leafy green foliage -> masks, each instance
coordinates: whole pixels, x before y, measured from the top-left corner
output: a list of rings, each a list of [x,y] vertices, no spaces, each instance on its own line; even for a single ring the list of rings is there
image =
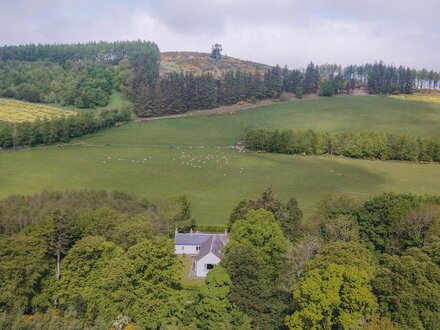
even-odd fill
[[[88,317],[93,317],[93,306],[95,295],[100,293],[91,290],[95,282],[99,277],[102,270],[112,259],[122,255],[123,251],[113,243],[105,241],[104,237],[94,236],[87,236],[74,245],[62,262],[63,275],[59,281],[54,286],[54,295],[58,305],[65,307],[78,300],[78,295],[86,302]]]
[[[75,234],[79,236],[73,223],[73,222],[65,211],[58,209],[53,212],[52,216],[53,228],[51,235],[50,242],[52,253],[56,258],[56,280],[59,280],[60,276],[60,262],[61,258],[65,255],[70,247],[73,243],[75,239]]]
[[[154,239],[142,242],[130,248],[121,260],[115,260],[106,269],[108,276],[101,277],[103,286],[107,292],[117,291],[113,294],[114,299],[123,296],[124,292],[132,295],[129,304],[125,308],[125,314],[131,315],[136,323],[144,328],[155,329],[167,325],[177,325],[183,317],[185,306],[185,296],[182,292],[180,282],[181,264],[174,252],[174,241],[163,238],[154,238]],[[110,274],[114,274],[115,266],[117,277],[112,279]],[[122,302],[121,307],[126,304]]]
[[[375,133],[342,133],[332,135],[328,133],[315,132],[311,130],[301,131],[284,130],[280,133],[278,130],[270,131],[263,129],[254,130],[248,130],[246,137],[246,146],[252,150],[288,154],[296,154],[319,155],[325,154],[338,155],[354,158],[390,160],[417,161],[440,161],[440,141],[432,138],[416,138],[405,135],[399,135]]]
[[[108,208],[123,213],[131,215],[135,215],[146,212],[152,208],[151,204],[144,200],[140,200],[132,195],[117,191],[96,190],[89,189],[83,190],[42,192],[31,196],[17,195],[12,195],[4,199],[0,200],[0,234],[10,235],[18,232],[28,226],[35,225],[43,222],[52,215],[55,210],[60,209],[75,217],[83,213],[88,210],[94,210],[102,208]]]
[[[293,314],[286,318],[286,324],[292,329],[315,328],[332,328],[349,329],[359,327],[364,320],[375,313],[377,307],[376,300],[372,292],[370,283],[373,277],[375,268],[371,252],[362,244],[355,242],[335,242],[323,246],[319,253],[306,264],[303,273],[294,287],[293,293],[295,306]]]
[[[325,245],[313,259],[305,266],[305,271],[316,269],[323,269],[332,264],[355,267],[366,272],[372,276],[374,272],[375,268],[373,261],[373,256],[370,250],[360,243],[356,242],[334,242]]]
[[[375,298],[371,291],[370,281],[372,276],[358,267],[350,266],[338,265],[331,263],[322,269],[314,269],[306,273],[294,289],[295,312],[290,316],[286,318],[286,323],[290,329],[315,329],[322,328],[329,329],[333,328],[344,329],[351,329],[359,327],[364,318],[368,317],[376,311],[377,305]]]
[[[286,240],[279,220],[267,209],[278,213],[281,203],[269,188],[257,199],[239,204],[233,215],[234,219],[222,262],[209,273],[205,286],[194,292],[194,303],[188,305],[189,298],[181,286],[182,264],[175,254],[173,241],[156,235],[167,231],[155,221],[185,222],[192,214],[187,198],[178,198],[154,206],[133,200],[131,196],[96,192],[42,194],[35,197],[9,199],[11,207],[19,206],[21,220],[26,214],[42,218],[31,227],[26,226],[20,233],[8,233],[0,238],[0,325],[4,328],[52,329],[57,328],[81,329],[85,328],[138,327],[150,329],[169,328],[279,329],[286,325],[293,329],[314,328],[329,328],[396,329],[394,323],[399,327],[415,329],[435,329],[439,326],[440,295],[439,241],[438,197],[385,194],[371,199],[362,205],[344,195],[323,199],[311,220],[319,223],[320,219],[337,220],[342,216],[355,220],[377,217],[386,224],[378,234],[388,233],[390,239],[383,239],[385,251],[398,253],[399,255],[382,254],[377,248],[375,257],[381,261],[375,266],[372,251],[360,242],[337,239],[323,240],[309,234],[291,243]],[[55,281],[56,263],[54,255],[61,261],[59,279]],[[11,217],[6,205],[0,204],[4,216]]]
[[[292,241],[299,237],[300,233],[300,223],[303,216],[302,212],[298,206],[298,203],[295,198],[291,197],[285,205],[274,195],[272,186],[268,186],[262,193],[260,197],[256,200],[240,201],[230,215],[228,228],[231,229],[233,224],[237,221],[245,218],[247,213],[251,210],[265,209],[266,210],[273,213],[287,239]]]
[[[39,296],[42,292],[44,278],[49,274],[52,268],[52,264],[46,259],[46,255],[50,253],[50,247],[46,231],[41,229],[35,229],[6,238],[2,237],[0,240],[0,310],[12,313],[16,315],[25,312],[29,312],[33,310],[33,302],[37,302]]]
[[[440,270],[439,266],[434,264],[431,259],[417,248],[413,248],[401,256],[386,254],[382,256],[373,284],[375,294],[378,298],[380,314],[388,317],[393,321],[405,328],[412,329],[435,329],[440,327]]]
[[[287,242],[283,235],[281,229],[272,213],[263,209],[249,211],[245,219],[239,221],[232,226],[230,237],[230,241],[227,246],[232,249],[235,244],[249,245],[255,248],[262,259],[264,266],[274,277],[268,280],[276,278],[278,271],[283,268],[284,255],[287,249]]]
[[[334,95],[334,87],[333,82],[328,80],[325,80],[321,82],[320,87],[320,94],[321,96],[330,97]]]
[[[67,142],[72,138],[78,137],[96,132],[103,129],[115,126],[120,121],[129,121],[132,113],[126,109],[116,110],[118,109],[105,109],[95,112],[82,112],[78,114],[67,117],[40,120],[39,118],[33,122],[13,123],[9,123],[0,128],[0,147],[5,148],[9,148],[19,146],[34,146],[40,144],[44,144],[49,145],[58,142]]]
[[[108,322],[115,319],[119,315],[130,315],[137,324],[148,329],[155,329],[166,324],[178,324],[182,318],[184,310],[184,296],[180,287],[180,263],[174,253],[173,241],[161,238],[143,241],[131,247],[124,253],[121,248],[101,237],[87,236],[73,247],[62,263],[63,276],[53,287],[54,295],[61,306],[74,306],[79,312],[81,305],[85,306],[85,319],[92,323],[98,315]]]
[[[97,106],[106,106],[109,102],[113,87],[112,82],[113,68],[99,64],[84,64],[74,63],[63,66],[55,63],[39,61],[34,62],[10,61],[0,62],[0,95],[5,97],[14,98],[26,101],[48,103],[74,106],[80,108],[93,108]],[[34,83],[38,80],[38,84]]]
[[[271,212],[261,209],[248,211],[246,218],[235,223],[232,227],[229,241],[225,248],[225,256],[222,262],[232,280],[232,284],[230,296],[231,302],[235,304],[245,313],[252,317],[252,325],[257,328],[270,329],[279,327],[282,323],[289,300],[285,293],[280,291],[277,285],[282,278],[285,268],[285,261],[288,244],[279,225]]]
[[[206,280],[206,286],[201,288],[197,302],[194,307],[195,323],[199,329],[250,329],[248,317],[243,314],[235,305],[231,303],[228,297],[230,292],[232,283],[227,271],[223,267],[218,265],[208,273]]]
[[[359,225],[361,237],[364,241],[376,250],[383,252],[390,252],[401,251],[411,247],[421,247],[425,241],[429,232],[429,228],[433,224],[439,208],[431,204],[429,199],[426,201],[413,195],[407,194],[401,194],[385,193],[369,200],[354,214],[355,218]]]
[[[141,214],[131,217],[108,208],[102,208],[96,210],[88,211],[82,214],[77,221],[83,236],[92,235],[105,237],[109,241],[113,242],[126,249],[144,240],[152,238],[155,233],[155,229],[152,224],[151,215]]]

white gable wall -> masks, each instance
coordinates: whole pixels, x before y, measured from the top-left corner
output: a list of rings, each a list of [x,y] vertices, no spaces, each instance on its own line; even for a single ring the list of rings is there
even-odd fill
[[[175,253],[179,255],[180,254],[184,254],[189,255],[194,254],[198,254],[200,246],[192,245],[175,245]]]
[[[220,261],[220,260],[217,256],[210,252],[202,258],[200,260],[196,261],[196,276],[199,277],[206,277],[207,274],[209,270],[206,265],[210,264],[213,265],[217,265]]]

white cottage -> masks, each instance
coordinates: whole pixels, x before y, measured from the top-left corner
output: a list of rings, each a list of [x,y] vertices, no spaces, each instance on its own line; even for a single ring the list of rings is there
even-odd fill
[[[182,256],[182,254],[195,256],[193,268],[196,277],[206,277],[209,270],[219,263],[222,257],[222,250],[227,241],[227,231],[223,234],[212,234],[197,232],[191,232],[186,234],[178,233],[176,229],[175,238],[175,253]]]

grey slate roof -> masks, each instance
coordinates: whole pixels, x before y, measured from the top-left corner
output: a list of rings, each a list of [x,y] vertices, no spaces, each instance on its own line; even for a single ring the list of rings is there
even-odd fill
[[[221,252],[223,248],[227,241],[227,236],[222,234],[213,234],[210,239],[201,246],[199,253],[196,259],[197,261],[201,259],[205,256],[210,253],[212,253],[218,257],[220,259],[222,258],[222,254]]]
[[[175,237],[175,244],[178,245],[193,245],[200,246],[208,240],[209,240],[212,235],[213,234],[194,233],[192,234],[176,234]]]

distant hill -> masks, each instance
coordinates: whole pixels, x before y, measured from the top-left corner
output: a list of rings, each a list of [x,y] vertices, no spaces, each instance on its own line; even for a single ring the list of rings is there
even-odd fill
[[[162,52],[161,57],[160,74],[163,75],[172,72],[177,72],[192,73],[196,75],[199,75],[203,73],[210,73],[217,77],[221,76],[221,74],[227,71],[239,69],[243,71],[254,73],[257,71],[263,72],[272,67],[264,64],[247,61],[242,60],[228,56],[224,56],[219,60],[212,59],[209,53],[191,52]]]

